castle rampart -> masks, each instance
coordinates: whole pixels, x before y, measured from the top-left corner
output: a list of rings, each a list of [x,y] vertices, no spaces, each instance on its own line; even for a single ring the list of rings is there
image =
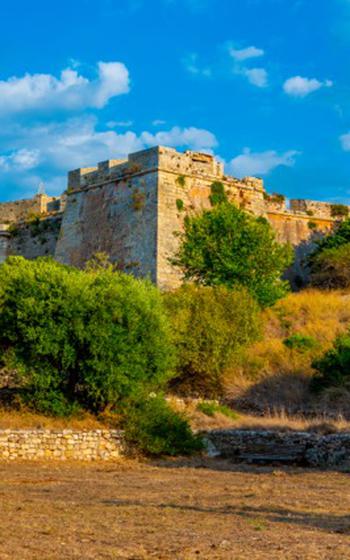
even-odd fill
[[[8,225],[0,231],[0,260],[9,254],[22,254],[29,258],[51,253],[61,262],[81,267],[95,252],[106,252],[121,269],[141,277],[148,276],[162,288],[172,288],[181,282],[179,272],[169,263],[180,242],[176,233],[182,230],[184,217],[210,208],[213,185],[221,185],[230,200],[242,209],[268,219],[275,230],[280,241],[291,243],[296,249],[297,261],[292,274],[304,275],[301,262],[316,239],[333,228],[335,223],[349,214],[348,206],[305,200],[292,200],[288,203],[283,195],[266,192],[262,179],[251,177],[240,179],[225,175],[223,165],[210,154],[187,151],[181,153],[172,148],[160,146],[129,155],[126,160],[109,160],[98,163],[95,167],[82,168],[69,172],[66,195],[56,198],[39,195],[30,200],[0,204],[0,221]]]

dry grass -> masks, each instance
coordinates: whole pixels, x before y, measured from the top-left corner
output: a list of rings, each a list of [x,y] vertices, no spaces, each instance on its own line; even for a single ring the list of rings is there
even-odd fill
[[[264,335],[262,339],[247,350],[237,365],[227,372],[225,382],[227,395],[240,405],[255,408],[260,412],[286,408],[294,412],[307,406],[310,396],[308,388],[310,376],[314,373],[312,362],[330,348],[336,336],[346,331],[350,324],[350,295],[340,291],[326,292],[315,290],[306,290],[299,293],[289,295],[264,313]],[[289,337],[296,334],[308,337],[315,341],[315,346],[304,351],[294,348],[288,348],[284,342]],[[324,401],[325,407],[332,403]]]
[[[349,558],[350,542],[350,496],[348,475],[339,473],[235,466],[225,461],[200,459],[191,461],[160,462],[152,465],[128,464],[0,464],[0,485],[2,520],[0,528],[0,560],[107,560],[126,559],[191,560],[199,558],[205,560],[342,560]]]
[[[208,416],[197,409],[198,399],[182,399],[170,395],[167,400],[175,410],[185,413],[190,422],[192,429],[199,431],[206,431],[214,429],[237,429],[278,430],[285,431],[289,430],[298,431],[316,431],[320,433],[335,433],[345,431],[350,433],[350,422],[340,415],[334,419],[330,419],[324,416],[317,416],[311,419],[301,414],[296,415],[292,415],[283,410],[258,416],[242,413],[237,414],[237,418],[233,419],[217,411],[213,416]]]
[[[69,429],[84,430],[100,429],[106,427],[106,422],[98,419],[94,416],[86,413],[80,417],[62,418],[53,418],[27,411],[6,410],[0,409],[0,429],[27,429],[32,428],[57,430],[69,428]]]

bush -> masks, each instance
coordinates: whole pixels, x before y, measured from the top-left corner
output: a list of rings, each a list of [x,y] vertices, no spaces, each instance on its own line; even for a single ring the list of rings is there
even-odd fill
[[[192,284],[183,286],[176,291],[164,295],[165,301],[173,325],[174,339],[178,355],[177,376],[173,381],[179,389],[210,397],[220,395],[223,389],[223,376],[226,368],[231,365],[237,355],[245,345],[258,338],[260,331],[260,321],[259,308],[253,299],[245,289],[230,291],[223,287],[212,288],[208,287],[199,287]]]
[[[210,417],[213,417],[216,413],[220,413],[234,420],[239,419],[239,415],[233,410],[226,405],[222,405],[214,401],[204,401],[197,404],[197,410]]]
[[[338,337],[335,342],[333,348],[327,352],[325,354],[321,359],[314,361],[313,366],[317,371],[312,380],[311,388],[317,391],[332,387],[337,387],[350,389],[350,334],[346,334]]]
[[[210,211],[205,211],[203,214],[185,218],[184,231],[180,236],[180,248],[172,263],[182,270],[185,279],[192,280],[199,284],[212,286],[223,285],[230,289],[240,286],[246,287],[262,306],[270,306],[287,292],[289,284],[281,279],[282,274],[292,261],[292,249],[288,246],[279,244],[271,227],[264,218],[256,218],[231,204],[223,202],[216,206]]]
[[[300,352],[307,352],[313,350],[319,346],[318,341],[313,337],[301,334],[302,333],[295,333],[290,336],[283,341],[285,346],[290,349],[299,351]]]
[[[168,404],[162,396],[154,396],[132,405],[126,414],[125,435],[127,441],[138,448],[142,452],[151,455],[188,455],[194,452],[199,451],[204,447],[201,438],[193,434],[186,418],[182,415],[172,410]]]
[[[331,204],[330,211],[331,209],[331,216],[334,217],[347,217],[349,214],[349,210],[348,206],[341,204]]]
[[[310,281],[313,286],[325,289],[349,288],[350,284],[350,242],[336,247],[326,248],[313,255],[310,266]]]
[[[211,188],[211,193],[209,197],[210,202],[212,206],[226,202],[228,200],[224,185],[221,181],[216,181],[211,184],[210,190]]]
[[[350,243],[350,218],[342,222],[336,226],[334,230],[324,237],[319,240],[316,245],[315,251],[310,255],[309,259],[312,263],[314,256],[318,254],[325,249],[329,249],[337,247]]]
[[[17,371],[27,391],[27,401],[35,408],[63,414],[65,409],[68,415],[76,403],[96,411],[103,409],[107,406],[114,407],[132,395],[164,385],[169,377],[172,366],[173,349],[170,338],[168,321],[163,309],[161,298],[156,288],[146,281],[141,281],[108,268],[99,268],[83,271],[61,265],[54,261],[44,258],[29,262],[21,257],[10,257],[0,268],[0,357],[4,365]]]

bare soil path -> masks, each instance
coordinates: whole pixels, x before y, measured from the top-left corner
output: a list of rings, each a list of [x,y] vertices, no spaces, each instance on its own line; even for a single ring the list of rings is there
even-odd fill
[[[220,460],[193,460],[189,461],[169,461],[147,464],[126,461],[119,464],[33,463],[0,464],[0,560],[88,560],[135,559],[190,560],[194,559],[263,560],[350,560],[350,474],[307,470],[236,466]]]

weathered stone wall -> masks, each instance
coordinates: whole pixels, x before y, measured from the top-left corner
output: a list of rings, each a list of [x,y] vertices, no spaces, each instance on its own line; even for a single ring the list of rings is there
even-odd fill
[[[0,460],[65,460],[69,459],[85,461],[100,460],[115,460],[123,453],[122,432],[115,430],[76,431],[68,429],[60,431],[54,430],[34,430],[0,430]]]
[[[0,203],[0,223],[5,224],[17,223],[17,222],[25,220],[34,215],[37,215],[62,211],[64,204],[64,198],[61,203],[61,197],[52,197],[43,194],[34,196],[32,199],[25,199],[12,202]]]
[[[339,433],[324,435],[307,432],[292,432],[237,430],[214,430],[206,434],[209,450],[212,455],[225,457],[238,462],[263,463],[288,463],[314,467],[350,467],[350,433]]]
[[[340,206],[340,210],[345,210],[348,214],[350,210],[350,206],[340,205],[303,199],[291,199],[290,202],[290,207],[291,211],[299,213],[305,213],[312,219],[313,215],[319,218],[331,219],[337,218],[337,207]]]
[[[82,173],[80,169],[70,174],[67,201],[55,254],[55,258],[61,262],[80,267],[96,252],[106,252],[110,257],[111,261],[117,264],[120,268],[137,276],[148,276],[156,283],[157,227],[157,153],[154,149],[147,159],[147,166],[143,166],[144,157],[141,152],[139,159],[131,156],[128,162],[113,166],[111,162],[102,162],[97,169]]]
[[[7,236],[2,236],[4,240],[6,239],[6,250],[1,251],[0,245],[0,262],[3,262],[8,255],[21,255],[28,259],[32,259],[43,256],[54,256],[58,237],[60,233],[62,217],[61,213],[56,215],[44,217],[33,222],[20,222],[16,225],[10,226],[7,230]],[[1,227],[0,229],[0,244],[1,242]],[[2,246],[5,247],[5,242]]]
[[[179,244],[179,238],[177,233],[182,231],[183,227],[184,215],[191,215],[212,207],[210,201],[212,183],[218,182],[222,184],[230,200],[239,206],[258,215],[265,215],[264,189],[262,180],[248,177],[241,181],[224,175],[223,166],[210,155],[191,152],[180,153],[172,149],[159,147],[158,201],[158,228],[157,251],[157,282],[160,287],[165,289],[172,288],[180,284],[181,280],[180,272],[172,266],[170,260],[175,254]]]

